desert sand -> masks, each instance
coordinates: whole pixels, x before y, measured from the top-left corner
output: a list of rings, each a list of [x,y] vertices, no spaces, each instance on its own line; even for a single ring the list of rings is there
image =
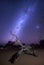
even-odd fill
[[[0,50],[0,65],[44,65],[44,49],[38,49],[38,57],[35,57],[31,55],[27,55],[25,54],[20,57],[14,64],[12,64],[8,61],[11,57],[16,51],[15,49],[10,48],[6,49]]]

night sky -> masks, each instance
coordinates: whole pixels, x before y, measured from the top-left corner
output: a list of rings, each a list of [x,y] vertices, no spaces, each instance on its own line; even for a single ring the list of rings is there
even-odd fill
[[[15,38],[11,36],[10,32],[12,31],[13,34],[14,32],[23,43],[27,43],[36,42],[37,43],[40,39],[44,39],[44,0],[0,0],[0,42],[4,43],[10,40],[14,41]]]

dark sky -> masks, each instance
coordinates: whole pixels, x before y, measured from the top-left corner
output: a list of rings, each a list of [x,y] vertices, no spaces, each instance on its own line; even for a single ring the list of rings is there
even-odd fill
[[[14,40],[14,36],[13,38],[10,34],[10,31],[12,31],[12,33],[15,33],[21,41],[26,43],[37,42],[41,39],[44,39],[44,0],[0,0],[0,42],[4,42],[4,43],[10,40]]]

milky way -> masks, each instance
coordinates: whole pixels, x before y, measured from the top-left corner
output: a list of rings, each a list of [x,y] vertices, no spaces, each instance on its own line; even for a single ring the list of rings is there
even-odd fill
[[[10,40],[14,40],[14,36],[13,38],[10,34],[10,30],[11,31],[16,34],[21,41],[25,43],[37,42],[41,39],[44,39],[44,7],[43,9],[44,5],[44,1],[42,0],[17,0],[13,1],[15,0],[11,1],[13,0],[9,1],[10,0],[4,1],[5,0],[1,1],[0,2],[0,42],[4,42],[4,43]]]

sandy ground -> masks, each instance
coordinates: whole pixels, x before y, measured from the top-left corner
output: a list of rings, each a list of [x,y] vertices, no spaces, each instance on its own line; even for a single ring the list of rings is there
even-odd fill
[[[40,65],[44,65],[44,49],[42,49],[40,50],[39,48],[38,53],[38,57],[35,57],[31,55],[27,55],[25,54],[20,57],[17,61],[18,62],[16,62],[13,64],[12,64],[9,62],[8,61],[10,57],[11,59],[11,56],[15,53],[15,49],[7,49],[3,50],[0,50],[0,65]]]

